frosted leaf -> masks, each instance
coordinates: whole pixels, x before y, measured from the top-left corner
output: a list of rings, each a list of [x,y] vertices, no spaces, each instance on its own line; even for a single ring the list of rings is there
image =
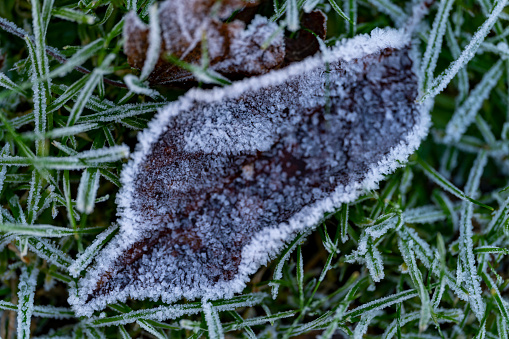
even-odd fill
[[[96,258],[96,263],[79,282],[77,296],[69,299],[79,315],[87,315],[117,300],[152,298],[169,303],[183,298],[211,300],[230,297],[242,291],[251,274],[278,254],[296,236],[310,232],[322,219],[325,213],[335,211],[342,203],[351,202],[366,190],[375,189],[384,176],[399,167],[416,148],[427,132],[429,121],[428,106],[416,103],[418,82],[408,35],[402,31],[376,29],[371,34],[344,41],[323,57],[314,57],[266,75],[238,82],[228,87],[209,90],[193,89],[177,101],[166,106],[140,135],[137,150],[122,173],[122,190],[118,195],[120,231]]]
[[[148,78],[149,82],[153,84],[162,84],[182,81],[193,80],[193,76],[189,71],[179,68],[165,60],[165,55],[171,55],[182,61],[196,65],[207,64],[211,70],[226,75],[237,76],[249,76],[263,74],[283,64],[285,53],[283,37],[276,24],[261,16],[256,16],[248,25],[240,20],[234,20],[228,23],[224,22],[236,11],[245,7],[256,5],[256,2],[246,2],[242,0],[227,0],[219,2],[207,0],[191,0],[183,1],[168,0],[160,3],[159,18],[161,37],[161,53],[158,60]],[[130,65],[141,70],[154,51],[150,48],[156,40],[155,35],[150,33],[151,29],[138,18],[135,13],[132,12],[126,16],[124,28],[125,45],[124,49]],[[202,49],[207,50],[208,60],[204,60],[202,56]],[[270,41],[269,46],[262,46],[266,41]]]
[[[316,10],[309,13],[302,14],[300,21],[300,26],[303,27],[290,37],[285,37],[284,46],[285,44],[285,63],[300,61],[309,56],[313,55],[320,50],[320,40],[325,39],[327,30],[327,17],[321,10]]]

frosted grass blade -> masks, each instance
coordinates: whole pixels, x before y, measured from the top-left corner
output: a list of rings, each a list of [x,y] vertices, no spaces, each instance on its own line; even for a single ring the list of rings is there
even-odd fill
[[[269,283],[270,286],[272,286],[272,299],[276,299],[279,289],[279,285],[280,285],[277,281],[283,277],[283,268],[286,262],[289,258],[291,254],[297,247],[301,242],[304,235],[300,233],[288,246],[281,254],[274,270],[273,277],[273,282]]]
[[[87,335],[88,338],[101,339],[106,339],[106,337],[104,333],[100,330],[98,328],[90,327],[86,327],[84,330],[84,331]]]
[[[157,91],[148,87],[148,84],[141,82],[142,81],[132,74],[127,74],[123,79],[128,89],[134,93],[148,96],[154,99],[157,99],[163,97]]]
[[[238,321],[233,323],[228,323],[223,326],[225,332],[228,332],[238,330],[252,326],[260,325],[269,322],[273,323],[276,320],[292,317],[296,314],[296,311],[287,311],[285,312],[281,312],[273,314],[266,316],[257,317],[253,318],[245,319],[239,316]],[[238,315],[235,311],[234,314]]]
[[[34,298],[37,281],[38,269],[23,266],[21,270],[22,273],[19,279],[18,288],[18,299],[17,320],[17,338],[23,339],[30,338],[30,330],[31,320],[34,308]]]
[[[467,71],[467,67],[462,67],[458,72],[458,86],[459,94],[456,99],[456,103],[462,103],[468,95],[469,87],[469,81]],[[449,21],[447,24],[445,37],[450,50],[452,55],[454,59],[458,59],[461,55],[461,51]]]
[[[33,65],[35,68],[35,73],[33,74],[34,80],[38,78],[43,78],[48,79],[43,82],[42,86],[44,89],[45,94],[49,99],[51,84],[51,79],[47,78],[49,71],[49,61],[46,52],[46,28],[49,21],[49,12],[53,4],[53,0],[46,0],[44,5],[47,17],[44,19],[39,0],[31,0],[32,10],[32,17],[33,19],[32,23],[35,39],[35,52],[33,55],[33,62],[36,61]],[[32,41],[28,36],[25,36],[25,41],[31,45]],[[33,82],[34,87],[37,81]]]
[[[221,322],[220,323],[219,315],[216,309],[212,305],[209,301],[202,301],[202,307],[207,325],[208,331],[208,337],[211,339],[224,339],[224,333]]]
[[[428,91],[429,82],[432,81],[437,62],[442,46],[443,37],[446,30],[447,22],[454,0],[442,0],[439,5],[438,12],[435,17],[431,31],[429,36],[427,45],[422,62],[423,85],[423,89]]]
[[[46,130],[46,122],[47,98],[46,96],[50,90],[45,88],[43,83],[37,81],[37,78],[42,74],[39,65],[42,61],[37,59],[37,47],[33,45],[31,40],[27,37],[24,38],[27,45],[32,64],[31,71],[31,77],[33,84],[32,88],[34,107],[33,112],[35,124],[35,134],[42,136]],[[36,155],[44,155],[45,151],[45,144],[43,140],[39,140],[36,144]]]
[[[472,213],[473,207],[472,203],[464,202],[461,213],[459,247],[460,245],[460,253],[459,257],[463,264],[465,282],[468,292],[468,296],[471,307],[479,321],[483,319],[485,314],[486,306],[482,296],[482,290],[479,281],[480,279],[477,273],[477,268],[473,251],[473,243],[472,239],[473,235],[472,226]]]
[[[475,118],[476,125],[483,137],[483,138],[490,147],[496,147],[496,139],[488,123],[478,114],[477,114]]]
[[[75,231],[69,228],[62,227],[50,225],[40,224],[28,225],[24,224],[20,224],[0,223],[0,232],[10,232],[14,234],[20,235],[24,235],[42,237],[63,237],[67,236],[74,235]],[[82,234],[92,234],[100,232],[104,228],[98,227],[92,228],[84,228],[76,231],[77,233]]]
[[[1,195],[4,184],[7,180],[6,172],[7,174],[7,166],[0,166],[0,193]],[[9,155],[10,151],[10,145],[7,141],[4,146],[0,151],[0,157],[1,157]],[[1,222],[1,217],[0,220]]]
[[[56,76],[62,77],[73,70],[74,68],[83,64],[87,60],[98,53],[104,46],[104,39],[100,38],[88,44],[79,50],[70,58],[62,65],[50,72],[48,76],[52,78]]]
[[[141,73],[140,77],[140,81],[145,81],[153,70],[159,58],[161,47],[161,30],[159,22],[158,7],[157,5],[152,5],[149,10],[149,23],[150,27],[149,36],[149,44],[146,55],[145,60]]]
[[[314,10],[316,6],[320,3],[321,0],[306,0],[303,5],[303,8],[304,12],[309,13]]]
[[[342,243],[344,243],[349,240],[348,239],[348,226],[349,228],[348,219],[349,207],[347,204],[343,204],[341,208],[339,226],[341,230],[341,239]]]
[[[61,90],[62,94],[55,86],[52,87],[53,91],[54,91],[61,95],[49,105],[48,109],[48,113],[54,112],[61,108],[65,103],[74,98],[79,91],[84,87],[88,80],[91,74],[87,74],[65,89],[65,92]]]
[[[62,7],[53,9],[52,14],[56,17],[69,21],[75,22],[81,24],[86,24],[91,25],[95,23],[96,17],[92,15],[85,13],[81,11],[69,8]]]
[[[336,2],[336,0],[328,0],[331,6],[338,15],[345,20],[349,22],[353,22],[351,20],[343,11],[338,5]]]
[[[345,8],[345,12],[348,12],[350,20],[348,23],[347,27],[349,35],[349,37],[354,37],[356,33],[357,27],[357,19],[358,13],[357,4],[357,0],[349,0],[344,2]]]
[[[476,247],[473,251],[474,254],[494,254],[509,255],[509,250],[508,248],[504,248],[493,246],[479,246],[481,247]]]
[[[502,317],[498,316],[500,317],[497,317],[497,329],[499,337],[499,339],[508,339],[509,337],[509,325],[507,321],[507,320]]]
[[[99,113],[83,116],[79,119],[79,123],[86,123],[109,122],[118,122],[123,119],[147,113],[151,113],[156,111],[156,110],[165,106],[169,103],[164,102],[162,103],[155,103],[133,104],[128,104],[115,107],[111,108]]]
[[[374,6],[379,10],[384,13],[390,16],[392,20],[396,23],[397,26],[401,26],[401,24],[405,21],[408,16],[401,8],[389,0],[368,0],[368,2]]]
[[[22,136],[27,139],[55,139],[60,138],[66,136],[72,136],[80,133],[84,133],[98,128],[101,126],[97,123],[88,123],[86,124],[82,124],[69,127],[55,128],[47,132],[43,135],[39,135],[31,133],[26,133]]]
[[[28,244],[31,249],[35,253],[41,258],[46,260],[50,263],[58,267],[67,271],[72,263],[72,259],[66,254],[49,242],[41,238],[29,237],[28,240]]]
[[[286,17],[286,21],[288,30],[294,32],[298,30],[299,28],[299,13],[297,4],[297,0],[287,0]]]
[[[102,77],[106,72],[111,62],[115,59],[116,55],[114,54],[109,54],[103,61],[99,67],[95,68],[90,77],[78,96],[70,114],[67,122],[67,126],[72,126],[77,122],[94,90],[97,86]]]
[[[111,163],[127,157],[129,153],[129,147],[125,146],[106,147],[101,149],[84,151],[74,156],[64,157],[38,157],[30,158],[26,157],[8,156],[0,157],[0,165],[19,166],[28,166],[32,165],[48,169],[71,170],[75,170],[93,167],[112,167]]]
[[[42,183],[42,179],[40,175],[37,171],[32,171],[32,178],[30,183],[30,187],[29,194],[27,202],[27,223],[32,225],[37,216],[39,202],[41,197]]]
[[[19,86],[10,79],[2,72],[0,72],[0,86],[1,86],[9,90],[14,91],[26,97],[27,97],[27,93]]]
[[[42,35],[45,36],[46,34],[48,25],[51,19],[51,14],[54,3],[54,0],[44,0],[41,13],[42,31]]]
[[[95,200],[97,195],[97,191],[99,187],[99,182],[100,174],[98,169],[85,169],[82,175],[78,189],[76,204],[77,210],[83,213],[89,214],[93,212],[95,204]]]
[[[151,334],[155,337],[159,339],[167,339],[166,335],[165,335],[148,323],[149,322],[143,321],[139,321],[138,323],[140,327],[144,329],[146,331]]]
[[[304,267],[301,245],[297,246],[297,264],[296,269],[297,287],[298,285],[300,308],[303,309],[304,307]]]
[[[88,246],[84,252],[70,265],[69,270],[70,274],[76,279],[80,274],[92,261],[95,256],[104,245],[115,235],[118,230],[118,224],[114,224],[105,231],[98,235],[92,244]]]
[[[413,245],[413,242],[406,239],[402,236],[400,236],[399,241],[399,247],[403,258],[406,265],[407,265],[409,274],[421,300],[421,307],[419,325],[419,329],[421,332],[426,330],[428,323],[431,318],[431,310],[429,294],[424,285],[423,280],[422,274],[417,265],[416,259],[412,249]]]
[[[342,302],[338,306],[333,315],[330,323],[320,336],[316,337],[319,339],[328,339],[332,338],[338,327],[338,323],[342,320],[346,311],[349,306],[350,302],[354,300],[359,290],[362,286],[367,284],[367,278],[362,278],[354,285],[350,289]]]
[[[497,234],[499,235],[503,232],[503,228],[507,223],[509,216],[509,198],[507,198],[499,208],[496,213],[493,217],[490,222],[486,227],[486,228],[483,232],[484,234],[488,234],[488,238],[490,241],[492,237]]]
[[[62,319],[71,318],[75,316],[72,310],[64,307],[44,306],[37,305],[33,307],[33,316],[45,318]],[[20,305],[16,305],[9,302],[4,301],[0,301],[0,310],[5,310],[18,312],[19,306]]]
[[[466,131],[468,127],[474,120],[484,101],[487,99],[493,88],[497,83],[503,73],[503,68],[504,64],[502,60],[498,60],[483,77],[480,83],[473,89],[464,102],[454,113],[446,128],[446,134],[444,138],[445,143],[457,142]]]
[[[122,339],[131,339],[131,337],[130,335],[123,325],[119,325],[121,326],[118,326],[119,332]]]
[[[469,43],[462,52],[459,58],[450,64],[448,68],[437,77],[435,79],[431,84],[428,91],[419,99],[420,102],[424,102],[429,98],[433,98],[445,88],[458,72],[463,67],[474,57],[476,52],[480,45],[495,23],[500,14],[507,4],[507,0],[497,0],[493,9],[488,18],[477,31]]]
[[[345,313],[345,317],[357,317],[369,312],[376,310],[380,310],[393,305],[418,296],[418,292],[414,289],[410,289],[390,295],[362,305],[355,308],[346,312]],[[430,289],[435,288],[439,284],[433,284],[429,286]]]
[[[34,306],[34,310],[33,315],[38,317],[56,319],[70,319],[75,317],[74,313],[71,309],[63,307],[58,307],[47,305],[49,306],[42,306],[36,305],[38,306]]]
[[[373,319],[375,316],[379,315],[379,312],[375,311],[371,312],[369,312],[365,314],[363,314],[354,331],[352,338],[355,339],[362,339],[366,333],[368,329],[369,324]]]
[[[365,254],[366,265],[372,278],[374,282],[379,282],[385,277],[383,260],[379,251],[374,244],[372,239],[368,236],[367,246],[367,250]]]
[[[466,194],[470,196],[474,196],[474,197],[478,195],[478,191],[480,180],[487,162],[487,155],[485,151],[481,151],[474,162],[472,167],[466,184],[464,189]]]
[[[404,222],[410,224],[414,224],[433,223],[445,220],[447,217],[443,210],[431,205],[427,206],[423,206],[411,209],[407,209],[402,215]]]
[[[400,231],[403,235],[403,237],[413,241],[413,246],[412,248],[414,252],[424,265],[427,269],[431,269],[432,273],[439,279],[441,272],[433,267],[434,253],[428,243],[418,236],[417,232],[410,228],[406,227],[401,229]],[[444,276],[446,280],[447,285],[457,294],[460,299],[464,300],[468,299],[466,295],[467,291],[462,287],[456,284],[456,279],[452,273],[446,269],[444,271]]]
[[[498,307],[501,316],[506,324],[509,324],[509,306],[507,302],[502,297],[498,288],[495,283],[492,279],[485,271],[481,271],[480,274],[483,280],[486,284],[490,291]]]
[[[402,327],[409,322],[414,321],[420,318],[421,314],[420,312],[412,312],[404,315],[399,319],[395,319],[386,329],[383,335],[382,334],[382,339],[390,339],[396,335],[398,326]]]
[[[485,208],[492,211],[493,209],[492,207],[488,206],[477,201],[468,196],[450,182],[423,160],[417,156],[417,161],[423,170],[427,177],[433,181],[442,188],[446,191],[459,198],[465,201],[470,202]]]
[[[199,302],[188,303],[188,304],[165,306],[161,306],[150,309],[145,309],[134,311],[117,316],[104,318],[96,317],[90,317],[85,323],[93,327],[116,326],[131,323],[141,319],[147,319],[159,321],[178,318],[184,315],[190,315],[202,312],[202,304]],[[251,294],[246,294],[223,301],[212,301],[211,304],[219,311],[233,310],[242,307],[249,307],[255,305],[260,304],[266,296],[266,294],[256,293]]]

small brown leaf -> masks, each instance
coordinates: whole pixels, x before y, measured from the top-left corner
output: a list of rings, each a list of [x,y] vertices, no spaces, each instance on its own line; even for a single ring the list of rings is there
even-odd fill
[[[257,2],[246,2],[242,0],[225,0],[221,1],[211,0],[168,0],[161,3],[159,11],[159,20],[161,32],[161,53],[155,68],[148,79],[151,84],[166,84],[185,81],[194,80],[193,75],[188,71],[174,65],[166,60],[165,55],[171,55],[187,63],[200,66],[202,61],[202,42],[206,42],[209,61],[209,69],[230,77],[235,78],[264,74],[271,69],[279,67],[283,63],[285,54],[283,36],[277,33],[278,28],[276,24],[261,16],[256,16],[247,27],[243,21],[237,20],[230,22],[225,22],[235,11],[247,6],[254,6]],[[129,13],[126,18],[124,29],[125,43],[124,50],[132,67],[141,69],[144,64],[149,44],[149,26],[145,24],[133,13]],[[268,40],[270,42],[267,47],[263,46]]]

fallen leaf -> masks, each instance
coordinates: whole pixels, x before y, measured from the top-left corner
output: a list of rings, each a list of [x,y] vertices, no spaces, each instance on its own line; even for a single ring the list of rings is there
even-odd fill
[[[256,16],[246,27],[246,23],[240,20],[225,22],[234,12],[248,6],[255,6],[258,2],[247,2],[243,0],[188,0],[184,1],[168,0],[161,3],[158,11],[161,34],[161,52],[158,62],[148,79],[151,84],[166,84],[194,80],[192,73],[169,62],[165,56],[170,55],[187,63],[199,66],[203,63],[202,56],[203,42],[205,42],[209,60],[209,69],[232,78],[260,75],[283,64],[285,53],[283,37],[276,24],[261,16]],[[124,51],[128,58],[128,63],[135,68],[142,69],[145,61],[149,44],[149,26],[142,22],[135,13],[131,12],[125,17],[124,32],[125,42]]]
[[[118,195],[120,231],[97,257],[95,264],[79,282],[78,290],[71,293],[70,301],[78,315],[89,315],[111,303],[131,298],[160,300],[169,303],[182,299],[208,299],[229,298],[243,290],[252,273],[278,255],[285,245],[298,235],[311,232],[327,213],[334,212],[342,203],[351,202],[367,190],[375,189],[384,176],[399,167],[416,148],[427,133],[429,121],[429,105],[416,103],[419,79],[415,71],[409,36],[404,31],[375,29],[370,35],[361,35],[343,42],[332,50],[265,75],[244,80],[227,87],[208,90],[194,89],[162,110],[141,135],[136,151],[122,174],[123,187]]]

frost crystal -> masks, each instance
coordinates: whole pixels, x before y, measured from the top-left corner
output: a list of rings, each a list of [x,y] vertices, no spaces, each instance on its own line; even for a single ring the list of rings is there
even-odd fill
[[[342,203],[351,202],[367,189],[374,189],[385,174],[392,172],[415,150],[427,132],[429,121],[428,106],[416,103],[418,83],[409,36],[404,31],[375,29],[371,34],[344,41],[323,56],[311,58],[265,75],[238,82],[229,87],[206,90],[195,89],[164,108],[140,136],[136,152],[122,174],[123,187],[118,196],[120,231],[97,257],[96,261],[69,300],[79,315],[87,315],[117,300],[152,298],[169,303],[183,298],[211,300],[230,297],[242,291],[251,274],[278,254],[286,244],[300,234],[310,232],[327,212],[335,211]]]

